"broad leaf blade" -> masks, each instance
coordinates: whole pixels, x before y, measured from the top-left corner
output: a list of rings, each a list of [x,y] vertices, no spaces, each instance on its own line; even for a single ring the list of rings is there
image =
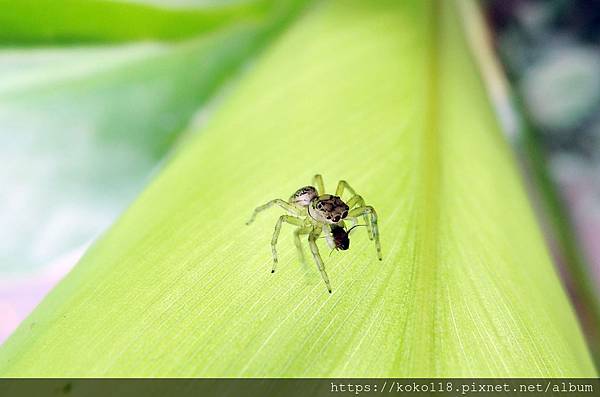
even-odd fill
[[[353,1],[318,2],[269,52],[193,143],[176,157],[110,231],[7,342],[0,352],[0,373],[6,376],[331,376],[595,376],[595,372],[576,321],[551,264],[507,147],[503,140],[467,49],[451,2],[403,1]],[[380,214],[384,262],[377,261],[373,245],[362,232],[353,234],[350,251],[337,252],[325,261],[335,292],[329,296],[312,262],[305,268],[298,264],[289,226],[281,233],[279,273],[270,274],[270,235],[278,213],[274,210],[249,227],[243,226],[253,207],[275,197],[285,198],[317,172],[323,173],[330,192],[338,179],[347,179]]]

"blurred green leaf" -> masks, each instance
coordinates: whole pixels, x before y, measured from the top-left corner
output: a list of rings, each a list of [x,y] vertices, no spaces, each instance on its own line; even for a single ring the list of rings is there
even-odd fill
[[[0,172],[0,200],[4,203],[0,210],[0,274],[7,274],[31,271],[80,246],[108,226],[145,183],[148,175],[186,128],[192,117],[268,40],[274,29],[293,13],[298,1],[288,1],[286,12],[273,15],[260,23],[239,24],[199,38],[168,44],[150,43],[110,46],[1,50],[0,55],[0,141],[0,156],[5,163]]]
[[[123,216],[0,349],[1,376],[373,376],[489,376],[494,377],[597,376],[575,318],[554,271],[515,168],[513,158],[503,138],[462,35],[453,2],[342,0],[318,3],[270,49],[211,120],[207,128],[179,153]],[[379,213],[384,260],[380,263],[365,233],[353,233],[350,251],[336,252],[325,261],[335,291],[329,296],[315,267],[299,266],[289,227],[285,226],[280,241],[280,271],[270,275],[270,237],[279,211],[273,209],[248,228],[243,224],[254,207],[276,197],[286,198],[317,172],[324,174],[329,192],[339,178],[348,180]]]
[[[191,8],[169,8],[121,1],[105,0],[64,0],[60,1],[48,0],[0,0],[0,42],[11,44],[44,44],[123,41],[150,39],[168,40],[189,38],[235,22],[254,20],[264,17],[276,4],[271,0],[257,0],[232,3],[227,1],[221,5]]]

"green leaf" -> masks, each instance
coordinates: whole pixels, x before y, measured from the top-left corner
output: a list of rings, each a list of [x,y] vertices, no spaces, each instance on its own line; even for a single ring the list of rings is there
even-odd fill
[[[97,48],[14,50],[0,52],[1,72],[6,78],[0,86],[0,155],[9,166],[0,170],[0,197],[5,204],[0,211],[0,239],[4,242],[0,270],[3,275],[27,272],[39,267],[86,242],[100,231],[108,227],[125,205],[134,198],[146,182],[147,176],[180,135],[200,105],[204,103],[256,46],[258,26],[246,26],[200,39],[173,45],[143,44]],[[14,186],[21,186],[21,192],[15,201]]]
[[[191,119],[241,68],[295,12],[301,1],[279,2],[278,11],[258,23],[238,24],[201,37],[175,43],[143,43],[123,45],[32,49],[6,49],[0,51],[0,122],[0,156],[7,165],[0,170],[0,199],[4,204],[0,209],[0,240],[4,243],[0,258],[0,275],[23,273],[44,266],[85,243],[110,225],[123,208],[147,182],[148,175],[186,129]]]
[[[0,0],[0,42],[12,44],[33,44],[126,41],[148,39],[173,40],[193,37],[235,22],[257,20],[264,17],[269,10],[275,8],[271,0],[258,0],[224,4],[201,8],[171,8],[108,0],[63,0],[58,2],[53,0]]]
[[[501,134],[460,29],[453,2],[340,0],[318,3],[273,46],[224,103],[205,130],[177,155],[124,215],[22,325],[0,351],[0,375],[7,376],[475,376],[512,377],[596,375],[578,325],[550,261],[508,147]],[[287,198],[296,189],[307,184],[314,173],[323,173],[328,191],[332,191],[338,179],[346,179],[379,213],[384,260],[380,263],[364,231],[353,233],[350,250],[328,256],[324,243],[320,246],[334,290],[330,296],[311,261],[306,269],[298,263],[289,225],[284,225],[280,243],[280,271],[270,275],[270,237],[279,211],[273,210],[248,227],[243,224],[255,206],[276,197]]]

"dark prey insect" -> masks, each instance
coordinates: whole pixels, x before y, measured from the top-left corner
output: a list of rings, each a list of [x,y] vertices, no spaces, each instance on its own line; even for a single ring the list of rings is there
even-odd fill
[[[349,249],[350,242],[349,237],[350,232],[354,229],[359,226],[368,226],[366,225],[353,225],[350,229],[346,231],[345,227],[335,224],[331,226],[331,238],[333,242],[333,247],[330,242],[330,248],[337,250],[345,250]]]
[[[347,232],[343,226],[335,225],[331,225],[331,237],[333,241],[334,245],[333,249],[346,250],[349,248],[350,243],[349,236],[349,232]]]
[[[313,179],[313,186],[306,186],[299,189],[286,201],[279,199],[275,199],[255,209],[247,225],[251,224],[259,212],[278,205],[292,215],[281,215],[276,224],[271,243],[273,260],[272,272],[275,272],[278,261],[276,246],[283,221],[298,227],[294,232],[294,239],[300,259],[304,264],[304,255],[301,244],[300,235],[307,235],[310,249],[314,259],[329,292],[332,292],[331,285],[316,243],[322,232],[330,248],[334,249],[347,250],[350,244],[349,233],[357,224],[359,217],[363,217],[370,239],[374,240],[377,251],[378,259],[382,260],[381,248],[379,239],[378,222],[377,215],[373,207],[365,205],[364,199],[344,180],[339,181],[335,195],[325,194],[323,180],[321,175],[315,175]],[[346,189],[351,195],[347,202],[343,201],[341,197]],[[344,220],[349,220],[354,225],[347,232]]]

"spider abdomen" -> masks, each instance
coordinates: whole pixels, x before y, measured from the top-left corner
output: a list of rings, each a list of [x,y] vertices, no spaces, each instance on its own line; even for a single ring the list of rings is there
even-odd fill
[[[306,207],[310,204],[312,200],[319,196],[318,195],[316,188],[312,186],[306,186],[297,190],[291,197],[289,201],[293,204],[297,204],[301,206]]]

